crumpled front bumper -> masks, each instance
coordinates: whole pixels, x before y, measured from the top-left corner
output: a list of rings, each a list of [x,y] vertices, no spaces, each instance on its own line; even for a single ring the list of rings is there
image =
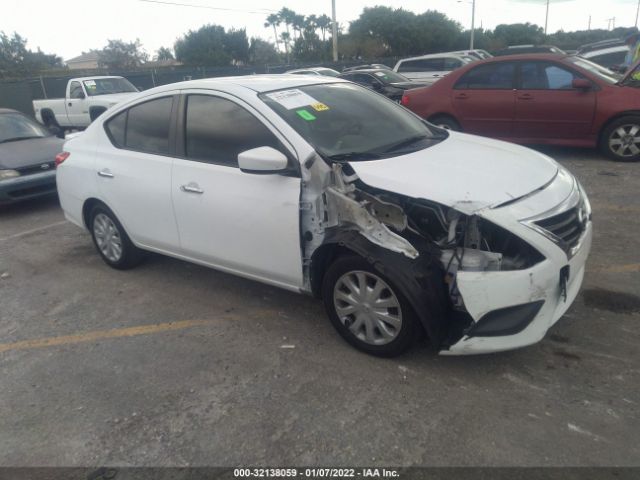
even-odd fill
[[[512,335],[494,336],[463,336],[457,343],[439,353],[443,355],[458,355],[496,352],[519,348],[533,344],[541,340],[549,329],[569,308],[579,292],[584,277],[586,261],[590,251],[593,233],[592,222],[589,222],[581,238],[580,247],[572,258],[563,264],[551,259],[547,259],[527,270],[498,272],[458,272],[457,284],[467,310],[476,321],[489,312],[502,308],[533,303],[541,300],[545,302],[524,330]],[[561,285],[561,268],[569,265],[569,277],[566,283],[566,300]]]

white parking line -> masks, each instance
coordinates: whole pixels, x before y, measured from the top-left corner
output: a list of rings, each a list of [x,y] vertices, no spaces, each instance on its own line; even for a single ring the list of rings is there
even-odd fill
[[[19,238],[25,236],[55,227],[64,224],[68,223],[66,220],[54,223],[40,227],[25,231],[4,237],[0,237],[0,242],[13,239]]]

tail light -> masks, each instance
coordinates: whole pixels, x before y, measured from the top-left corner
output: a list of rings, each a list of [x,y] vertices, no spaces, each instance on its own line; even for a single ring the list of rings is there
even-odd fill
[[[57,167],[65,161],[70,155],[70,153],[68,152],[61,152],[55,156],[55,158],[54,162],[56,167]]]
[[[406,94],[403,94],[402,98],[401,99],[401,105],[405,106],[409,105],[410,101],[410,97]]]

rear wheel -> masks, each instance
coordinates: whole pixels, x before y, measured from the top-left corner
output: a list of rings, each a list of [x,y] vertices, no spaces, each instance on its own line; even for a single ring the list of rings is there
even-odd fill
[[[604,129],[601,139],[601,151],[614,160],[630,162],[640,160],[640,116],[625,116],[614,121]]]
[[[408,302],[399,290],[386,278],[362,258],[355,256],[340,257],[330,266],[323,279],[322,294],[326,309],[332,323],[336,329],[345,340],[358,349],[370,354],[385,357],[397,356],[410,348],[414,340],[421,337],[419,321]]]
[[[136,266],[144,259],[144,252],[136,247],[131,241],[124,229],[111,210],[103,205],[98,205],[93,208],[90,217],[90,228],[94,244],[100,255],[107,265],[117,269],[128,269]]]
[[[449,130],[457,131],[461,131],[461,127],[459,123],[452,117],[448,115],[437,115],[430,118],[429,122],[441,128]]]

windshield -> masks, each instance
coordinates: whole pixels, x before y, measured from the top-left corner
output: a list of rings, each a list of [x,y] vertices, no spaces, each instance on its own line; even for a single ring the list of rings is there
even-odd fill
[[[33,138],[40,138],[52,136],[45,128],[19,113],[8,113],[6,114],[0,114],[0,143],[11,141],[15,141]]]
[[[610,84],[614,84],[618,82],[621,78],[621,76],[606,68],[602,66],[585,59],[577,56],[569,57],[568,56],[567,60],[575,65],[584,69],[595,75],[600,79]]]
[[[337,161],[368,160],[393,156],[423,149],[446,137],[438,131],[434,132],[422,120],[399,105],[365,88],[347,82],[305,86],[292,89],[282,90],[260,94],[260,98],[315,148],[317,152],[325,158]]]
[[[123,78],[102,78],[96,79],[86,80],[83,82],[88,95],[91,96],[95,96],[109,94],[121,93],[138,92],[138,90],[127,80]]]
[[[373,72],[373,75],[385,83],[396,83],[411,82],[408,78],[402,75],[389,70],[381,70],[379,71]]]

